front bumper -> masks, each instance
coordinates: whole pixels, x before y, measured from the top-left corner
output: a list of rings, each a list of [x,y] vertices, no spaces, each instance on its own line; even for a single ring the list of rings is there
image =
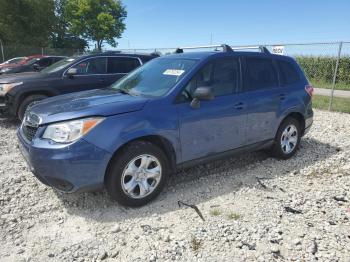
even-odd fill
[[[79,140],[69,145],[55,145],[43,140],[36,138],[31,142],[25,138],[20,127],[17,132],[19,142],[19,147],[32,172],[42,183],[55,188],[60,191],[67,192],[86,191],[97,190],[103,188],[104,182],[104,178],[108,163],[112,156],[111,154],[82,139]]]

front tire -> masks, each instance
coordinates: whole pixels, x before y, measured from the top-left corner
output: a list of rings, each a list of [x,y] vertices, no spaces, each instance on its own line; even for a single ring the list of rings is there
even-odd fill
[[[294,118],[288,116],[281,124],[277,132],[275,139],[274,145],[271,150],[273,156],[279,159],[288,159],[294,155],[299,147],[301,136],[301,131],[300,122]]]
[[[147,141],[135,141],[123,148],[113,159],[107,172],[106,183],[106,188],[112,199],[113,199],[123,205],[133,207],[141,206],[146,204],[158,196],[162,189],[163,189],[170,172],[169,163],[163,151],[158,147]]]
[[[24,115],[28,107],[32,105],[36,102],[38,102],[48,97],[44,95],[31,95],[27,97],[20,103],[17,113],[17,117],[22,121],[24,117]]]

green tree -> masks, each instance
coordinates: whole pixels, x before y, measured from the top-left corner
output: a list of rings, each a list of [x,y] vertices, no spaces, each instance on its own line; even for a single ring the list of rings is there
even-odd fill
[[[53,26],[55,22],[55,9],[54,0],[1,0],[0,9],[0,34],[5,43],[18,44],[32,46],[46,46],[49,41],[49,37],[52,31]]]
[[[114,38],[120,38],[125,29],[125,25],[124,21],[127,15],[125,8],[119,0],[67,0],[66,11],[66,17],[69,24],[69,30],[75,35],[87,40],[96,42],[98,50],[101,50],[104,42],[114,46],[118,45]]]
[[[55,0],[55,13],[56,19],[53,29],[50,36],[51,40],[50,46],[54,48],[63,48],[80,49],[84,49],[88,44],[85,40],[71,34],[68,30],[69,24],[67,20],[66,15],[67,0]]]

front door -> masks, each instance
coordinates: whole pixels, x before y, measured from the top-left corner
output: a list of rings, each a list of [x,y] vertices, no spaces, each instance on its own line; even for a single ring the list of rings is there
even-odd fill
[[[245,104],[238,92],[241,83],[240,76],[239,62],[238,58],[221,58],[213,61],[204,66],[188,84],[181,94],[180,102],[177,105],[180,123],[180,135],[182,151],[182,160],[183,162],[230,150],[244,145],[245,141],[245,127],[246,121],[245,108]],[[200,107],[196,109],[192,108],[190,104],[191,100],[191,95],[196,88],[202,86],[207,86],[211,87],[215,96],[213,100],[200,102]]]
[[[63,85],[60,85],[60,91],[63,93],[68,93],[103,88],[107,86],[105,79],[105,77],[107,70],[107,57],[94,57],[96,58],[91,58],[82,61],[72,67],[77,69],[77,74],[70,77],[66,75],[63,76]]]

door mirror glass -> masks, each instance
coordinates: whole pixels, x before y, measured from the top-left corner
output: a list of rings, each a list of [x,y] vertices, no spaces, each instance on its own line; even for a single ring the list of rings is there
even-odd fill
[[[69,70],[68,68],[67,74],[66,72],[67,76],[72,77],[72,76],[77,75],[78,71],[76,68],[70,68]]]
[[[194,92],[192,96],[193,98],[192,103],[191,101],[191,106],[194,108],[199,108],[200,106],[200,100],[210,100],[214,99],[214,95],[212,91],[211,87],[198,87]]]
[[[39,71],[40,69],[40,68],[39,64],[35,63],[35,65],[34,63],[32,67],[35,71]]]
[[[211,88],[209,87],[199,87],[194,91],[193,96],[193,98],[195,98],[199,100],[212,100],[214,97],[214,95]]]

